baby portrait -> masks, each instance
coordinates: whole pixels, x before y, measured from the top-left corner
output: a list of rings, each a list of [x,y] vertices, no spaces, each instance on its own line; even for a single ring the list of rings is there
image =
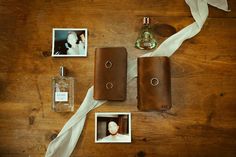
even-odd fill
[[[52,53],[52,56],[55,57],[86,57],[87,55],[87,29],[77,29],[59,28],[54,28],[53,31]]]
[[[95,116],[95,143],[131,143],[131,117],[130,113],[118,113],[109,112],[105,113],[96,113]]]

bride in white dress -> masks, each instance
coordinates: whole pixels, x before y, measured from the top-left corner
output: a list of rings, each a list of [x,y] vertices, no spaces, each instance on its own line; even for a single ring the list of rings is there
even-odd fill
[[[69,33],[67,38],[67,42],[72,46],[69,46],[66,42],[66,47],[68,48],[67,53],[67,55],[84,55],[85,53],[85,45],[84,43],[85,39],[83,34],[79,35],[81,36],[81,40],[83,41],[79,41],[79,44],[77,44],[78,38],[77,34],[75,33],[77,32],[73,32],[73,31]]]

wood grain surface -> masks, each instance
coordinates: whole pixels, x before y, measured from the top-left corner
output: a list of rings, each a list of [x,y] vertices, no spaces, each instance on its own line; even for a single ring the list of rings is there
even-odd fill
[[[43,157],[50,141],[55,138],[60,130],[73,113],[56,113],[51,111],[51,77],[57,75],[59,66],[64,64],[69,70],[69,75],[76,78],[75,109],[78,109],[88,89],[93,83],[94,51],[95,47],[124,46],[128,51],[129,59],[134,59],[145,52],[135,49],[134,45],[141,23],[143,16],[151,16],[153,24],[168,24],[172,26],[178,31],[193,22],[189,9],[183,0],[98,0],[20,0],[10,0],[6,1],[0,0],[0,7],[0,147],[0,157]],[[128,85],[128,94],[126,102],[109,102],[88,114],[83,132],[72,155],[74,157],[141,157],[178,156],[194,157],[213,156],[223,156],[236,157],[236,151],[236,10],[236,0],[228,0],[231,12],[226,13],[210,6],[210,14],[201,32],[193,38],[186,41],[171,58],[171,72],[173,108],[168,113],[141,112],[137,111],[136,90],[136,79]],[[95,144],[94,139],[94,112],[106,112],[109,111],[132,112],[132,144]],[[51,58],[52,28],[62,28],[88,28],[88,58]],[[157,35],[160,44],[165,38]]]

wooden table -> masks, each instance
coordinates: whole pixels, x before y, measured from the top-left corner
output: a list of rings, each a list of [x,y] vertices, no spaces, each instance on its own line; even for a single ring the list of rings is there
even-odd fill
[[[24,1],[10,0],[0,2],[0,109],[0,157],[33,157],[44,156],[48,144],[58,133],[65,123],[74,113],[59,114],[51,111],[51,77],[58,75],[58,69],[61,64],[69,68],[69,75],[76,78],[75,109],[78,109],[89,87],[93,84],[94,50],[97,47],[122,46],[127,48],[130,60],[145,53],[133,47],[141,25],[142,17],[147,15],[151,17],[153,24],[164,23],[173,26],[178,31],[193,22],[189,9],[183,0],[149,0],[145,1],[137,0],[126,1],[122,0],[70,0],[64,1],[40,0]],[[148,157],[171,156],[236,156],[236,45],[236,0],[229,0],[229,5],[232,12],[226,13],[210,6],[210,14],[201,32],[193,38],[186,41],[171,58],[172,95],[173,107],[168,114],[138,111],[136,96],[136,81],[131,82],[128,86],[128,96],[126,102],[110,102],[89,113],[83,132],[72,155],[74,157]],[[110,111],[132,112],[132,144],[94,144],[94,112],[107,112]],[[88,44],[88,58],[51,58],[52,28],[56,27],[63,28],[88,28],[89,35]],[[158,36],[157,39],[161,42],[166,38]]]

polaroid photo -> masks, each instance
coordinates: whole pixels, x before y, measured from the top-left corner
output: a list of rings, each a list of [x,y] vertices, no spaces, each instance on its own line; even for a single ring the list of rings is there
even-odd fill
[[[131,143],[131,113],[125,112],[97,112],[99,113],[95,113],[95,143]]]
[[[53,28],[52,43],[52,57],[86,57],[87,55],[87,39],[88,37],[86,28]]]

